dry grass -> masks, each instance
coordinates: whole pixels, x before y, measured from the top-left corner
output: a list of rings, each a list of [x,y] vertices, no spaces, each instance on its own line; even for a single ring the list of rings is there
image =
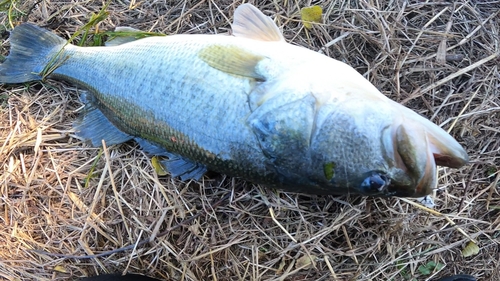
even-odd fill
[[[390,1],[376,0],[342,1],[328,0],[312,1],[324,8],[324,24],[306,32],[299,20],[299,9],[312,2],[284,1],[254,1],[256,6],[276,19],[290,43],[307,47],[346,62],[363,74],[387,95],[440,124],[467,148],[472,163],[461,169],[441,169],[435,209],[443,215],[429,213],[397,198],[378,199],[353,196],[323,197],[293,194],[267,189],[213,173],[199,182],[185,182],[155,175],[148,157],[131,143],[101,150],[86,146],[71,136],[71,125],[80,107],[77,91],[68,84],[54,82],[0,87],[0,280],[66,280],[107,272],[134,272],[171,280],[429,280],[451,273],[471,273],[481,280],[500,280],[500,202],[499,189],[500,167],[500,37],[500,1]],[[123,0],[113,2],[108,6],[109,16],[98,27],[111,30],[114,26],[130,26],[144,30],[168,33],[226,33],[234,10],[241,2],[221,1],[145,1]],[[52,30],[67,38],[88,21],[90,13],[99,11],[103,2],[86,0],[16,0],[12,10],[13,21],[31,21]],[[34,251],[83,256],[109,251],[131,245],[131,250],[90,259],[56,257]],[[476,256],[462,257],[461,252],[468,240],[450,221],[479,243],[480,251]],[[430,273],[421,273],[418,268],[432,261],[444,265]],[[0,23],[10,30],[8,13],[1,13]],[[2,40],[1,54],[8,54],[8,40]],[[150,239],[145,245],[134,247],[142,239]]]

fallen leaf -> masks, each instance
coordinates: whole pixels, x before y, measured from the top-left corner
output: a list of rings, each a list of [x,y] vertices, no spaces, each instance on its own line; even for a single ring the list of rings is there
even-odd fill
[[[467,245],[462,251],[462,256],[464,257],[468,257],[476,255],[479,253],[479,248],[474,242],[470,241]]]
[[[159,158],[157,156],[153,156],[151,160],[152,165],[155,170],[156,173],[160,176],[164,176],[168,174],[167,172],[161,163]]]
[[[60,265],[58,265],[54,267],[54,271],[60,272],[63,273],[67,273],[67,270],[65,269],[66,268]]]
[[[313,267],[315,264],[315,262],[316,256],[312,255],[304,255],[296,261],[295,266],[296,270],[298,268],[308,268],[312,265]]]
[[[322,21],[322,8],[319,6],[312,6],[308,7],[305,7],[301,9],[301,18],[305,27],[308,29],[312,29],[312,23],[321,23]]]

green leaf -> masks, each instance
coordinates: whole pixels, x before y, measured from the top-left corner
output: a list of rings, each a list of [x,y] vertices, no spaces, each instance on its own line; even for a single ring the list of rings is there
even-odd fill
[[[470,241],[467,245],[462,251],[462,256],[464,257],[468,257],[473,256],[478,254],[480,249],[479,248],[474,242]]]
[[[108,2],[104,4],[102,8],[97,12],[99,13],[92,13],[89,20],[84,26],[80,28],[69,38],[68,42],[72,42],[78,35],[82,34],[82,37],[77,45],[82,47],[88,38],[91,29],[96,27],[99,23],[106,19],[109,14],[107,10],[108,7],[111,2],[111,0],[108,1]],[[94,43],[98,43],[99,39],[98,38],[97,42],[92,42]]]
[[[98,34],[107,36],[111,38],[108,40],[118,37],[133,37],[136,39],[140,39],[148,37],[157,36],[166,36],[165,34],[154,32],[149,32],[141,31],[137,30],[139,31],[109,31],[101,32]]]
[[[319,6],[312,6],[308,7],[305,7],[301,9],[301,18],[305,27],[308,29],[312,29],[312,23],[321,23],[322,21],[322,8]]]
[[[3,93],[1,94],[0,95],[0,109],[6,108],[8,105],[9,95],[7,93]]]
[[[487,173],[489,178],[490,177],[496,175],[497,171],[496,167],[495,166],[491,166],[487,168]]]
[[[103,154],[103,150],[104,149],[100,148],[96,157],[96,158],[92,164],[90,169],[86,177],[85,176],[84,187],[87,188],[88,188],[90,183],[90,179],[91,179],[97,176],[96,175],[94,172],[96,168],[99,161]]]
[[[440,263],[435,263],[434,261],[430,261],[426,263],[428,264],[422,265],[421,264],[418,268],[418,271],[423,275],[429,275],[436,270],[440,270],[444,265]]]
[[[165,169],[163,165],[161,164],[160,160],[157,156],[153,156],[151,160],[151,163],[156,173],[160,176],[164,176],[168,174],[168,173]]]

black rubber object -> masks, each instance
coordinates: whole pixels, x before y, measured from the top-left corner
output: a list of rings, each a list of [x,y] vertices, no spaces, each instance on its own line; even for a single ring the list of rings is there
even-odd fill
[[[101,275],[90,277],[83,277],[78,280],[81,281],[161,281],[161,280],[149,277],[143,275],[133,274],[119,275],[121,274],[104,274],[106,275]]]
[[[117,274],[105,274],[107,275],[102,275],[91,277],[85,277],[78,279],[81,281],[161,281],[161,280],[145,276],[144,275],[132,274],[121,275]],[[435,281],[478,281],[474,276],[463,274],[455,275],[451,276],[443,277]]]
[[[443,277],[435,281],[476,281],[478,280],[474,277],[470,275],[464,274],[458,274],[460,275],[455,275],[451,276]]]

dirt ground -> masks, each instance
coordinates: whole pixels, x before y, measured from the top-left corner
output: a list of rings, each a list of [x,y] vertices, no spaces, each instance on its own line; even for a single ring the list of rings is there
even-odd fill
[[[440,168],[434,211],[425,210],[411,203],[416,201],[396,198],[369,198],[357,196],[319,196],[288,193],[263,187],[212,172],[197,182],[156,175],[151,163],[151,157],[139,150],[134,142],[100,149],[84,144],[72,135],[71,126],[82,106],[77,89],[72,84],[53,81],[0,86],[0,280],[74,280],[78,277],[117,272],[139,273],[166,280],[431,280],[450,274],[463,273],[472,274],[480,280],[500,280],[500,184],[500,1],[452,1],[332,0],[304,1],[250,1],[279,25],[287,41],[319,52],[347,63],[366,77],[386,95],[423,115],[450,132],[468,151],[471,163],[459,169]],[[98,26],[92,25],[85,44],[93,44],[96,32],[112,30],[117,26],[130,26],[138,29],[169,34],[229,33],[234,9],[242,2],[216,1],[116,0],[103,9],[104,1],[78,0],[0,0],[0,53],[5,57],[9,51],[8,31],[21,22],[29,21],[68,38],[89,23],[93,13],[103,15]],[[323,9],[323,23],[306,30],[301,22],[300,8],[319,4]],[[480,248],[476,254],[470,246],[471,241]],[[123,247],[129,247],[121,252],[109,252]]]

